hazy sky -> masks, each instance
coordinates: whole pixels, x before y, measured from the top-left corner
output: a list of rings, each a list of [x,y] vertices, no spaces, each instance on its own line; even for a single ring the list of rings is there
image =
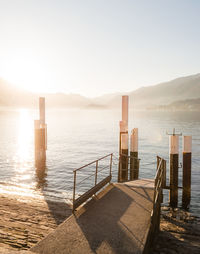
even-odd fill
[[[175,78],[200,72],[200,0],[136,0],[120,0],[37,0],[0,0],[0,77],[12,82],[17,85],[32,91],[51,92],[60,91],[70,93],[78,93],[88,96],[96,96],[106,93],[122,91],[130,91],[142,86],[150,85]]]

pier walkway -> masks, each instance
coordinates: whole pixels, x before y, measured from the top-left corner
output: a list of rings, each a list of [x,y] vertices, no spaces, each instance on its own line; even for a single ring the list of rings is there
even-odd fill
[[[154,180],[146,179],[142,179],[123,183],[110,183],[104,190],[100,192],[87,203],[75,212],[54,231],[32,248],[31,251],[41,254],[78,254],[103,253],[101,254],[136,253],[144,253],[145,248],[151,224],[151,216],[153,208],[154,190]]]

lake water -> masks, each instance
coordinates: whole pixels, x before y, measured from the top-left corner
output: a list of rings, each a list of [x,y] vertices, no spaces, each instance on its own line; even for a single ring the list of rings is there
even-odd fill
[[[121,112],[116,110],[65,110],[61,109],[53,110],[47,110],[46,115],[46,120],[48,127],[48,145],[46,165],[44,169],[36,169],[34,161],[34,132],[33,127],[34,119],[38,119],[38,111],[25,109],[15,110],[2,110],[0,112],[0,192],[5,193],[11,193],[26,196],[31,196],[39,198],[64,200],[70,203],[72,198],[73,178],[73,170],[87,163],[110,153],[114,153],[114,159],[112,171],[113,177],[113,181],[116,181],[118,168],[117,164],[119,131],[119,120],[121,120]],[[169,137],[166,135],[166,131],[172,132],[173,127],[184,135],[193,135],[192,180],[192,190],[191,211],[196,214],[200,213],[200,123],[200,114],[198,113],[141,112],[130,112],[129,129],[139,127],[139,145],[140,171],[140,177],[151,178],[155,177],[156,165],[156,156],[158,155],[168,160]],[[81,171],[79,181],[95,170],[95,167]],[[89,179],[85,186],[78,185],[77,193],[80,193],[94,181],[94,179]],[[180,162],[182,161],[181,150],[182,139],[180,137]],[[179,174],[181,187],[181,179],[182,169],[180,167]],[[103,171],[102,175],[99,175],[99,179],[108,173]],[[108,161],[103,161],[101,166],[107,165]]]

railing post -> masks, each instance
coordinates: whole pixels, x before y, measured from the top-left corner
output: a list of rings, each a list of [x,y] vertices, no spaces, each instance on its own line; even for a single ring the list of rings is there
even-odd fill
[[[163,168],[163,175],[162,188],[165,188],[166,186],[166,160],[163,160],[163,166],[162,164]]]
[[[157,155],[157,163],[156,176],[157,176],[159,167],[159,157]],[[155,179],[155,186],[157,186],[157,177]]]
[[[158,171],[159,161],[160,157],[158,155],[157,157],[157,169]]]
[[[75,210],[74,207],[75,200],[76,186],[76,171],[74,171],[74,180],[73,193],[73,212]]]
[[[163,194],[164,180],[164,161],[165,160],[161,159],[162,160],[161,167],[161,175],[160,176],[161,180],[160,178],[161,184],[160,183],[161,194],[160,203],[163,203]]]
[[[158,233],[160,229],[160,218],[161,206],[162,192],[161,194],[162,190],[163,189],[159,188],[158,193],[158,198],[157,203],[158,201],[157,206],[157,212],[156,227],[156,233]]]
[[[109,155],[111,156],[110,159],[110,177],[112,174],[112,160],[113,154]]]
[[[95,187],[97,183],[97,179],[98,169],[98,159],[96,162],[96,166],[95,179]]]

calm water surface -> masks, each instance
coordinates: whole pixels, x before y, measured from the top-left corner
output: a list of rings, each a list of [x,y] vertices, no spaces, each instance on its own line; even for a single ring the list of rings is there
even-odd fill
[[[118,142],[119,122],[121,115],[121,111],[101,110],[47,110],[46,120],[48,125],[48,142],[47,159],[45,168],[40,169],[36,169],[34,161],[33,132],[33,123],[34,119],[38,119],[38,112],[26,109],[18,110],[0,110],[0,192],[5,193],[12,193],[27,196],[32,196],[40,198],[65,200],[70,203],[72,198],[73,175],[71,171],[89,162],[112,152],[114,153],[113,174],[113,181],[116,181],[117,171]],[[130,112],[130,119],[129,126],[130,130],[135,127],[139,127],[139,158],[141,159],[140,168],[140,177],[153,178],[155,174],[156,155],[159,155],[168,160],[168,138],[166,131],[171,132],[174,127],[177,132],[181,132],[185,135],[193,135],[192,182],[192,190],[191,211],[198,214],[200,213],[200,126],[200,113],[174,113]],[[78,186],[78,193],[80,193],[89,187],[95,180],[91,178]],[[94,166],[82,171],[78,176],[78,181],[80,181],[90,173],[96,171]],[[102,170],[98,180],[102,179],[108,172]],[[103,167],[109,163],[105,160],[98,166]],[[181,176],[182,170],[180,167],[180,181],[179,185],[181,185]],[[181,149],[182,139],[180,138],[180,155]],[[180,163],[182,159],[180,156]]]

